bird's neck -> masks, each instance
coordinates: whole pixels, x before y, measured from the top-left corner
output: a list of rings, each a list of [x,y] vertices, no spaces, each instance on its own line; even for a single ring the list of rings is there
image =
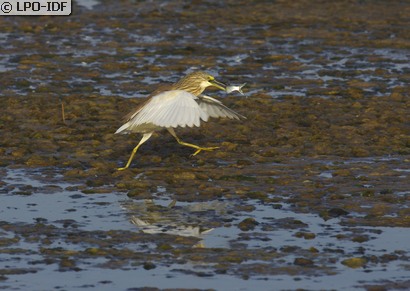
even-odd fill
[[[184,82],[178,82],[173,86],[174,88],[174,90],[183,90],[188,92],[196,96],[200,95],[205,89],[204,87],[200,86],[193,86],[193,84],[189,84]]]

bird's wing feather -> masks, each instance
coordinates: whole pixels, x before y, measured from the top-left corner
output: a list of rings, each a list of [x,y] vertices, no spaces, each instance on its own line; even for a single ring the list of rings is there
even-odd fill
[[[152,124],[161,127],[187,127],[199,126],[201,120],[208,121],[209,115],[198,104],[195,100],[197,97],[192,94],[182,90],[170,90],[158,94],[153,97],[139,109],[139,111],[132,116],[129,121],[116,131],[119,132],[128,129],[132,131],[133,128],[143,124]]]
[[[155,90],[141,103],[132,111],[126,115],[124,117],[124,121],[128,121],[132,119],[133,117],[137,115],[140,110],[152,99],[150,98],[164,91],[168,91],[171,90],[171,85],[167,84],[164,84],[160,86]]]
[[[204,95],[200,95],[197,100],[199,104],[199,107],[203,110],[211,117],[217,118],[222,117],[226,117],[232,119],[242,119],[240,118],[246,119],[246,117],[232,110],[224,105],[220,101],[209,96]]]

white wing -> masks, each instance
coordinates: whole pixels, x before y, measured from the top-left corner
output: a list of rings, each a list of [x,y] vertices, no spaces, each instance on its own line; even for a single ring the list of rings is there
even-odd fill
[[[169,91],[165,91],[152,97],[142,108],[131,117],[129,121],[119,128],[116,133],[126,130],[129,131],[139,131],[139,128],[156,127],[187,127],[199,126],[201,120],[208,121],[209,115],[198,104],[195,99],[199,98],[192,94],[182,90],[171,90]]]
[[[232,119],[241,119],[241,118],[245,119],[247,118],[230,109],[224,105],[220,101],[209,96],[204,95],[200,95],[198,100],[199,106],[202,110],[203,110],[211,117],[217,118],[222,117],[226,117]]]

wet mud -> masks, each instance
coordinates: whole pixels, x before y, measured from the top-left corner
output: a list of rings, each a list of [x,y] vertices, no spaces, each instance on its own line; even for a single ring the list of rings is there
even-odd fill
[[[23,291],[29,286],[37,290],[82,288],[92,290],[154,288],[230,289],[258,287],[262,290],[325,289],[389,290],[410,288],[408,276],[410,211],[410,99],[409,93],[410,65],[409,7],[406,1],[275,1],[210,1],[128,2],[86,1],[81,5],[75,4],[71,17],[1,17],[0,73],[2,82],[0,96],[0,193],[2,201],[0,221],[0,287]],[[160,82],[174,82],[187,73],[196,69],[207,70],[223,82],[231,84],[247,83],[244,96],[211,90],[207,93],[248,118],[242,121],[212,120],[196,128],[177,129],[177,133],[185,142],[221,148],[192,157],[192,149],[179,145],[167,132],[157,133],[141,147],[129,169],[121,171],[140,136],[114,134],[128,112],[137,106]],[[62,283],[75,278],[77,283]]]

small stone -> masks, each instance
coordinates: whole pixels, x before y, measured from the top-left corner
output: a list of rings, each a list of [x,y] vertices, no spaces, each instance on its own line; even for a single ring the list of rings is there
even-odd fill
[[[332,208],[328,210],[328,212],[329,216],[334,217],[344,216],[349,214],[349,212],[343,209],[339,208]]]
[[[238,224],[238,228],[242,230],[242,231],[246,231],[253,230],[258,224],[259,226],[259,222],[258,222],[253,218],[246,218]]]
[[[295,258],[294,263],[295,265],[304,266],[313,266],[314,264],[314,262],[312,260],[304,258]]]
[[[150,262],[144,262],[143,267],[145,270],[150,270],[156,268],[156,265],[154,263]]]
[[[196,178],[195,174],[191,172],[179,172],[181,173],[176,173],[173,175],[175,179],[186,180],[195,180]]]
[[[348,258],[350,259],[346,259],[341,262],[344,265],[351,268],[360,268],[364,266],[367,262],[368,261],[364,258]]]

